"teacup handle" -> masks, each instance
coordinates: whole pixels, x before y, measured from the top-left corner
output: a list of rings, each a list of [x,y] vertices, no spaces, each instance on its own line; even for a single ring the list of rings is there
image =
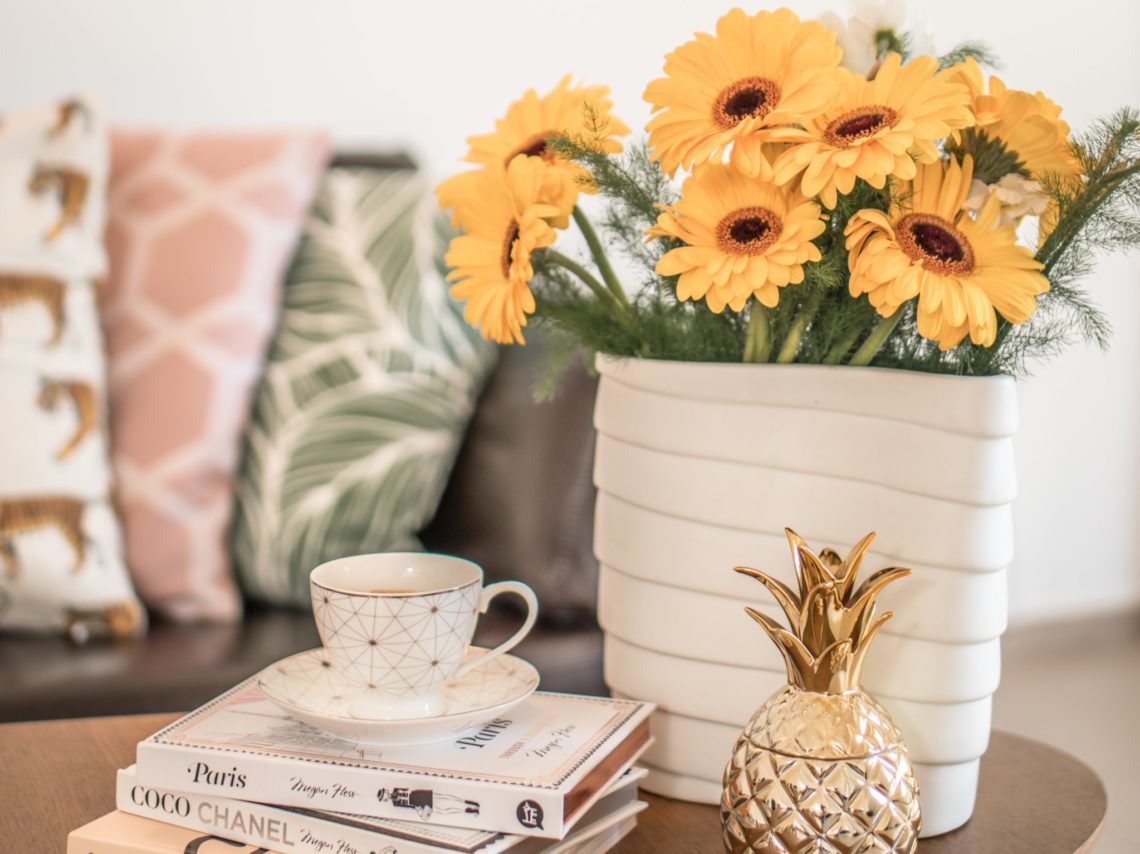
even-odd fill
[[[527,616],[522,626],[509,638],[485,654],[476,657],[461,665],[451,678],[456,679],[477,666],[481,666],[512,649],[525,638],[534,626],[538,615],[538,600],[532,589],[522,582],[510,580],[493,583],[482,589],[478,606],[478,613],[482,614],[486,613],[492,599],[501,594],[514,593],[523,599],[527,607]]]

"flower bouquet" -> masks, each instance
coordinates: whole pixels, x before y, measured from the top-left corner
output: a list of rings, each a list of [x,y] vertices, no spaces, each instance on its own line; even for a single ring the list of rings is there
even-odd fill
[[[1078,284],[1098,250],[1134,248],[1140,241],[1135,205],[1140,195],[1140,117],[1125,108],[1076,138],[1046,95],[1012,89],[981,69],[992,57],[978,44],[964,44],[942,57],[916,54],[919,39],[882,21],[803,21],[787,8],[749,15],[737,8],[665,57],[664,76],[649,83],[643,96],[653,107],[647,142],[621,143],[629,129],[613,113],[606,87],[560,82],[548,95],[526,92],[488,134],[471,137],[467,159],[479,167],[443,182],[437,196],[461,232],[444,258],[468,321],[499,343],[521,343],[530,315],[590,351],[655,359],[870,365],[968,375],[1018,374],[1079,336],[1106,344],[1109,324]],[[588,260],[561,250],[558,237],[573,219],[584,239]],[[582,193],[603,197],[598,230],[577,203]],[[624,283],[608,255],[624,255]]]
[[[443,182],[437,193],[459,230],[444,258],[467,320],[499,343],[521,343],[532,318],[564,345],[557,353],[592,352],[598,369],[595,551],[600,564],[598,616],[606,635],[605,678],[613,691],[658,703],[646,790],[714,804],[720,800],[722,759],[759,702],[787,679],[778,653],[757,647],[738,615],[741,600],[777,607],[725,570],[735,565],[782,566],[786,524],[833,548],[880,530],[867,563],[913,566],[914,582],[883,594],[884,607],[896,611],[866,663],[862,683],[885,706],[907,740],[921,792],[923,836],[940,833],[965,823],[973,810],[980,756],[986,748],[1006,620],[1006,568],[1012,559],[1016,377],[1076,339],[1107,342],[1108,322],[1079,285],[1100,251],[1140,246],[1140,114],[1124,108],[1075,138],[1047,96],[1013,89],[981,69],[994,61],[981,44],[964,44],[939,57],[883,9],[848,20],[803,21],[790,11],[731,12],[665,58],[664,74],[644,90],[653,110],[646,142],[629,141],[605,88],[562,82],[546,96],[526,92],[488,134],[470,138],[471,169]],[[540,393],[554,389],[553,369]]]

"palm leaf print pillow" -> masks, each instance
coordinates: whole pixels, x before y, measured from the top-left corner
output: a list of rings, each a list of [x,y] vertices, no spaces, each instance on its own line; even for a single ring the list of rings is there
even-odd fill
[[[411,169],[335,166],[326,174],[285,284],[282,313],[255,399],[239,479],[232,543],[240,578],[249,596],[276,603],[308,604],[308,572],[328,559],[366,552],[416,549],[418,532],[433,516],[494,352],[466,325],[431,260],[434,246],[433,207],[420,176]]]

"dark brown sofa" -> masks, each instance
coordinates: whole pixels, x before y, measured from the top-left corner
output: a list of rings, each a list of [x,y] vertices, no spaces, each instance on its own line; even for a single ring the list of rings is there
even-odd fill
[[[602,694],[601,637],[592,611],[597,575],[591,549],[593,493],[591,484],[593,380],[580,368],[567,375],[558,399],[548,404],[534,404],[530,390],[542,356],[540,345],[505,350],[481,398],[438,513],[421,538],[428,549],[470,557],[484,566],[490,579],[519,578],[531,584],[539,594],[542,612],[538,626],[516,651],[539,667],[544,689]],[[157,621],[144,639],[127,642],[95,642],[81,647],[57,637],[0,636],[0,721],[179,710],[196,706],[282,656],[319,645],[310,613],[250,605],[242,622],[230,625],[181,625]],[[481,622],[475,642],[492,643],[511,632],[520,618],[499,601]]]

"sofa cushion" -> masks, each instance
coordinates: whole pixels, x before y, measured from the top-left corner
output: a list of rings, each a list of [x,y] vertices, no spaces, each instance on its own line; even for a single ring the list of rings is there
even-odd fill
[[[597,567],[592,548],[595,490],[592,483],[594,436],[592,413],[597,381],[576,363],[563,375],[555,399],[536,403],[533,390],[548,358],[547,340],[539,333],[529,334],[527,346],[505,348],[480,400],[447,489],[432,523],[421,535],[428,549],[464,556],[482,565],[490,579],[518,578],[531,586],[537,593],[544,614],[572,611],[593,613],[596,601]]]
[[[233,482],[251,391],[258,377],[279,304],[280,282],[328,152],[324,135],[313,132],[240,134],[120,131],[113,136],[109,233],[111,272],[104,315],[110,346],[110,382],[114,463],[126,534],[128,562],[142,596],[156,612],[182,620],[235,618],[241,610],[225,540],[232,504]]]
[[[232,539],[233,551],[245,590],[254,599],[282,604],[308,604],[310,570],[327,560],[368,552],[415,550],[419,545],[416,535],[434,513],[494,352],[462,320],[431,260],[434,243],[430,200],[419,175],[414,170],[337,164],[324,177],[285,284],[282,314],[253,406],[238,487]]]
[[[96,308],[97,284],[106,267],[102,240],[107,166],[106,131],[97,106],[85,99],[71,99],[0,118],[0,628],[66,630],[79,639],[92,633],[133,634],[144,629],[144,614],[134,594],[122,560],[120,528],[110,502],[111,480],[105,429],[103,340]],[[11,690],[0,680],[0,693]]]

